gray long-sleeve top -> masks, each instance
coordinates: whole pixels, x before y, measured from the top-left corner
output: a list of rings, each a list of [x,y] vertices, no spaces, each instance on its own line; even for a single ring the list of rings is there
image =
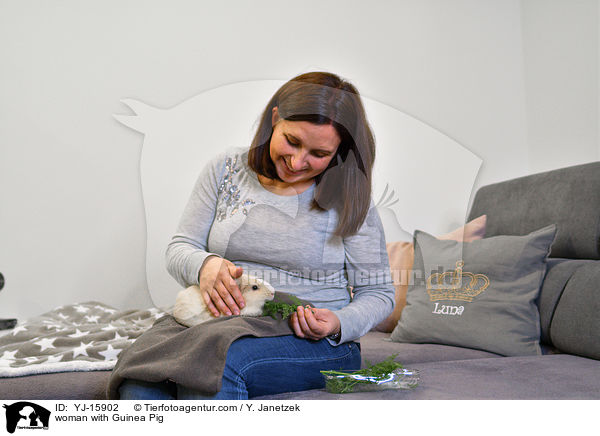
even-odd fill
[[[391,276],[383,229],[379,215],[372,202],[367,218],[356,234],[343,238],[332,235],[339,219],[336,211],[309,211],[315,185],[298,195],[284,196],[273,193],[261,186],[256,173],[247,166],[247,148],[230,148],[213,159],[205,166],[197,180],[176,232],[168,246],[166,254],[168,272],[184,287],[199,283],[199,271],[208,255],[217,255],[229,260],[244,271],[266,280],[278,291],[291,293],[319,307],[333,310],[341,322],[341,338],[336,345],[359,338],[388,316],[393,309],[395,291]],[[353,298],[348,291],[348,286],[353,287]]]

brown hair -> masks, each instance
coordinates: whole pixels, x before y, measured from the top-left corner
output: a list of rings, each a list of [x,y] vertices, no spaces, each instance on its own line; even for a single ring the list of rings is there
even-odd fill
[[[270,142],[273,131],[272,120],[272,109],[277,106],[280,118],[290,121],[307,121],[319,125],[330,124],[335,128],[341,139],[339,146],[328,167],[314,179],[316,183],[311,209],[324,211],[333,208],[338,212],[339,220],[335,235],[344,237],[355,234],[363,223],[369,210],[371,195],[372,169],[375,157],[375,139],[368,123],[358,90],[350,83],[331,73],[325,72],[310,72],[295,77],[280,87],[268,103],[260,118],[259,124],[248,153],[248,165],[257,173],[268,178],[281,181],[270,157]]]

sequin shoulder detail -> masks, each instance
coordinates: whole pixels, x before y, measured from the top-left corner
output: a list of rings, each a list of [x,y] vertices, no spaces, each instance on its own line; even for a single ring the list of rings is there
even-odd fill
[[[248,210],[246,207],[256,203],[250,198],[240,199],[241,195],[238,185],[233,183],[233,176],[241,170],[238,160],[239,155],[236,155],[234,159],[227,157],[225,163],[225,174],[218,187],[219,200],[216,215],[216,220],[221,221],[236,214],[241,209],[244,215],[248,215]]]

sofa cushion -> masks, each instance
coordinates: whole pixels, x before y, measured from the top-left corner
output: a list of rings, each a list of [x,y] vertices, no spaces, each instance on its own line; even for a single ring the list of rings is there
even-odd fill
[[[503,400],[573,400],[577,399],[596,400],[600,399],[600,363],[594,360],[566,354],[539,356],[526,356],[416,363],[406,368],[419,370],[420,382],[416,388],[409,390],[387,390],[383,391],[340,394],[330,394],[323,389],[286,393],[255,398],[255,400],[429,400],[471,400],[480,399]]]
[[[553,223],[557,224],[558,231],[557,238],[552,247],[550,257],[581,259],[600,259],[600,183],[600,161],[532,175],[482,187],[477,192],[470,213],[470,219],[484,214],[488,216],[486,236],[507,235],[524,235],[534,230]]]
[[[556,308],[567,283],[576,270],[585,264],[598,262],[593,260],[575,260],[554,258],[547,261],[547,270],[537,302],[540,314],[541,333],[540,342],[549,345],[553,345],[550,336],[550,327],[554,314]]]
[[[564,352],[570,353],[595,359],[600,359],[600,291],[599,287],[600,279],[600,262],[595,261],[584,265],[577,269],[567,283],[554,312],[550,327],[550,338],[555,347]]]
[[[386,333],[372,331],[360,338],[362,365],[363,369],[370,363],[377,363],[383,361],[391,355],[397,354],[396,360],[406,367],[414,363],[437,361],[463,360],[496,357],[500,357],[500,355],[480,350],[439,344],[425,343],[404,343],[394,342],[390,340],[390,335]]]
[[[397,326],[391,334],[391,339],[400,342],[423,343],[438,343],[479,349],[508,356],[541,354],[539,343],[540,330],[538,309],[535,303],[544,276],[549,249],[555,236],[556,227],[552,225],[525,236],[498,236],[465,243],[440,240],[424,232],[415,231],[415,272],[420,272],[423,279],[409,288],[407,302]]]
[[[9,400],[106,400],[106,387],[111,374],[111,370],[101,370],[99,371],[86,371],[40,374],[18,377],[12,377],[0,378],[0,391],[2,399]]]

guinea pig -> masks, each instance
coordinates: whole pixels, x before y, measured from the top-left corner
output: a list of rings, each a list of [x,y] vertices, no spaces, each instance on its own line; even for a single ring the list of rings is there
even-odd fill
[[[200,289],[196,284],[178,292],[172,314],[178,323],[190,327],[197,325],[215,318],[202,297]],[[271,285],[267,282],[254,276],[243,273],[236,281],[244,299],[245,303],[245,307],[241,309],[240,315],[251,316],[258,316],[262,315],[264,302],[273,300],[275,291]]]

